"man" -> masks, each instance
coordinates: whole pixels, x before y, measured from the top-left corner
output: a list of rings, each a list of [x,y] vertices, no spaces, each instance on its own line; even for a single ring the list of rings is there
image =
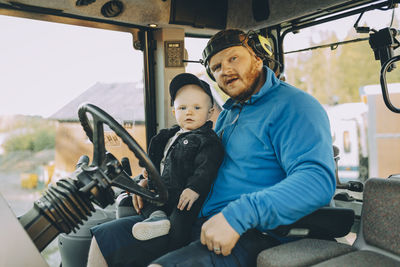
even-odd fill
[[[292,223],[322,206],[329,203],[335,189],[334,164],[332,152],[332,143],[328,118],[320,104],[311,96],[277,79],[272,71],[263,64],[264,55],[250,41],[249,35],[239,30],[224,30],[213,36],[208,43],[203,55],[204,62],[209,73],[216,81],[221,89],[231,97],[225,104],[217,122],[215,130],[220,137],[225,148],[225,156],[213,186],[201,209],[198,221],[193,230],[194,241],[188,246],[169,253],[153,261],[152,266],[196,266],[254,266],[257,255],[261,250],[279,244],[280,240],[272,234],[265,234],[278,226]],[[157,244],[152,243],[154,250],[162,250],[161,239]],[[141,249],[145,244],[136,244],[132,249]]]

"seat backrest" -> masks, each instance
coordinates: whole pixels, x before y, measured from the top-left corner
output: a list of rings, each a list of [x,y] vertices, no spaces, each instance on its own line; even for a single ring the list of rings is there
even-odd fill
[[[400,256],[400,178],[396,177],[386,178],[372,178],[368,179],[365,185],[363,199],[363,205],[361,217],[361,226],[354,246],[360,249],[366,249],[370,250],[374,247],[387,252]]]

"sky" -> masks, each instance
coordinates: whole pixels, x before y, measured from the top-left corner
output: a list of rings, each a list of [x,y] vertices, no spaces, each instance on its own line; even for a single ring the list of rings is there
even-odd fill
[[[143,64],[142,52],[132,49],[132,39],[130,34],[126,33],[45,22],[4,16],[0,16],[0,88],[2,97],[0,99],[0,114],[15,114],[15,113],[47,116],[51,115],[64,105],[97,82],[128,82],[140,80],[142,76]]]
[[[31,20],[0,15],[0,34],[1,38],[0,47],[0,115],[13,114],[39,115],[45,117],[49,116],[97,82],[132,82],[141,80],[143,67],[142,52],[132,49],[132,39],[130,34],[112,31]],[[312,39],[316,44],[320,41],[316,30],[306,29],[295,35],[288,35],[284,45],[286,51],[294,50],[306,47]],[[366,13],[360,22],[360,26],[364,23],[376,29],[380,29],[389,25],[391,17],[391,12],[374,11]],[[344,39],[357,18],[353,16],[340,22],[325,23],[320,29],[333,29],[340,40]],[[201,58],[201,53],[207,41],[190,38],[185,40],[185,45],[188,50],[189,59],[196,60]],[[195,73],[203,68],[200,64],[188,63],[186,71]]]

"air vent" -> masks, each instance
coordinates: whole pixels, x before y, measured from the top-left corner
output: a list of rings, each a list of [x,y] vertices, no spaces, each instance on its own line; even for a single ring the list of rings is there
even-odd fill
[[[101,9],[101,14],[105,17],[115,17],[119,15],[123,12],[124,6],[122,2],[117,0],[113,0],[104,4]]]

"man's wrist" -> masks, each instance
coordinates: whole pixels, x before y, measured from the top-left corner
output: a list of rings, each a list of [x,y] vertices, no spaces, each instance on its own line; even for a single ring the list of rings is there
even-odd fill
[[[240,235],[242,235],[247,229],[244,228],[237,218],[235,218],[235,213],[232,213],[228,207],[225,207],[221,212],[228,224]]]

